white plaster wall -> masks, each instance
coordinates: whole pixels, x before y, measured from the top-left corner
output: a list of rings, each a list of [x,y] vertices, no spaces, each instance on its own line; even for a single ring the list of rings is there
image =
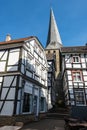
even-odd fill
[[[21,66],[21,71],[24,75],[25,71],[25,68],[23,64]]]
[[[87,81],[87,76],[84,76],[84,81]]]
[[[12,115],[13,114],[14,102],[15,101],[5,101],[5,103],[1,112],[0,115],[6,115],[4,116],[8,115]]]
[[[72,80],[72,76],[70,75],[68,75],[68,80]]]
[[[41,80],[41,82],[44,86],[45,85],[45,81],[43,80]]]
[[[23,49],[22,50],[23,55],[22,53],[22,60],[21,71],[24,75],[24,73],[26,69],[27,68],[28,69],[26,65],[25,63],[27,59],[27,61],[28,61],[31,66],[30,68],[32,69],[30,69],[32,72],[31,74],[31,72],[27,71],[26,72],[26,76],[33,78],[36,78],[34,79],[39,81],[39,82],[45,85],[47,85],[47,81],[43,81],[41,82],[41,77],[42,79],[41,75],[42,76],[41,72],[42,66],[47,67],[47,62],[45,58],[46,58],[44,50],[39,43],[40,42],[36,42],[36,40],[30,40],[32,41],[27,41],[25,45],[26,47],[26,45],[29,46],[25,49],[27,49],[27,51]],[[44,73],[43,71],[43,76],[44,80],[48,79],[47,78],[47,72],[46,67]],[[40,77],[38,79],[34,74],[36,73],[34,73],[35,71],[38,76]],[[34,52],[35,49],[36,52]],[[33,55],[31,55],[32,52]],[[42,56],[43,60],[41,58]],[[25,64],[25,68],[24,65],[23,64]],[[32,74],[33,72],[33,75],[32,77]],[[37,68],[36,66],[37,63]],[[25,62],[24,61],[25,59]]]
[[[85,62],[85,60],[84,55],[81,55],[81,62]]]
[[[46,97],[46,91],[43,87],[41,90],[41,97]]]
[[[72,65],[70,64],[66,64],[66,68],[72,68]]]
[[[79,84],[80,89],[82,87],[83,89],[84,84],[85,83],[81,82]]]
[[[42,63],[42,60],[39,56],[39,62]]]
[[[16,113],[17,115],[20,114],[20,102],[17,102],[17,106]]]
[[[5,51],[0,51],[0,58],[1,58]]]
[[[85,86],[87,86],[87,82],[85,82]]]
[[[18,91],[18,100],[21,100],[21,96],[22,90],[20,88]]]
[[[18,64],[19,58],[19,52],[12,52],[14,53],[9,53],[8,64],[9,65],[13,65]]]
[[[87,93],[87,89],[85,89],[86,95]]]
[[[51,95],[51,87],[48,92],[48,110],[52,108]]]
[[[72,81],[68,81],[68,84],[71,85],[72,85]]]
[[[14,77],[15,76],[8,76],[4,77],[3,87],[4,86],[8,86],[9,87],[10,86],[12,81]],[[15,77],[14,81],[12,85],[12,86],[16,86],[16,81],[17,77]]]
[[[20,48],[14,48],[16,49],[11,49],[10,52],[19,52],[20,50]]]
[[[83,70],[83,75],[87,75],[87,71]]]
[[[1,60],[7,60],[7,57],[8,51],[6,51]]]
[[[37,53],[34,52],[34,55],[37,60],[38,58],[38,57]]]
[[[20,77],[19,80],[19,87],[22,87],[22,77]]]
[[[22,61],[23,65],[24,63],[25,51],[26,50],[22,49]]]
[[[73,64],[73,68],[81,68],[81,65],[79,64]]]
[[[31,44],[32,44],[33,48],[35,44],[35,40],[31,40],[30,43]]]
[[[4,77],[0,77],[0,82],[2,82],[3,78]]]
[[[84,63],[82,63],[82,68],[86,68],[86,64]]]
[[[8,68],[7,66],[7,71],[17,71],[18,70],[18,66],[9,66]]]
[[[15,98],[15,88],[10,88],[8,95],[6,99],[7,101],[7,99],[10,100],[14,100]],[[1,99],[5,100],[5,98],[9,88],[3,88],[2,90]]]
[[[73,88],[72,84],[70,87],[69,85],[69,88]]]
[[[32,78],[32,76],[33,76],[31,72],[27,71],[26,70],[26,74],[27,76]]]
[[[1,63],[0,61],[0,72],[4,72],[5,71],[6,61],[2,61]]]
[[[0,101],[0,110],[2,105],[2,103],[4,102]]]
[[[67,70],[67,74],[70,75],[71,75],[71,71],[69,70]]]
[[[34,53],[34,49],[33,46],[30,45],[30,50],[32,54]]]
[[[73,82],[73,83],[76,87],[78,84],[79,83]]]
[[[66,54],[65,57],[65,62],[67,63],[71,63],[72,61],[72,56],[71,58],[70,54]]]

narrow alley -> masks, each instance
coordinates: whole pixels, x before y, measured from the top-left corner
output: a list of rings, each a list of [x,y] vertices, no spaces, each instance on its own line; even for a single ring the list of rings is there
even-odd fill
[[[30,123],[26,125],[25,124],[21,130],[64,130],[64,120],[54,119],[44,119],[42,120],[41,120],[37,122]]]

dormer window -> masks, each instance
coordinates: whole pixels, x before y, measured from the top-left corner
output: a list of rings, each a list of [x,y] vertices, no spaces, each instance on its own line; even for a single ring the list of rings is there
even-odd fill
[[[73,56],[73,63],[79,63],[80,61],[80,57],[78,56]]]

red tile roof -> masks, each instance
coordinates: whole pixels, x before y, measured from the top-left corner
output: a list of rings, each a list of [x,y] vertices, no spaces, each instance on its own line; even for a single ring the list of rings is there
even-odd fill
[[[10,41],[6,41],[0,42],[0,45],[7,44],[15,43],[19,43],[23,42],[32,38],[36,38],[34,36],[30,36],[30,37],[23,38],[11,40]]]

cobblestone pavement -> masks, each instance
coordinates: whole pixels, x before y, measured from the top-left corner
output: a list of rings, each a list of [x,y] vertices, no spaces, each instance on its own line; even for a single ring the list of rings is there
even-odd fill
[[[64,130],[64,120],[54,119],[43,119],[45,120],[41,120],[37,122],[33,122],[26,125],[24,125],[24,127],[20,130]]]

